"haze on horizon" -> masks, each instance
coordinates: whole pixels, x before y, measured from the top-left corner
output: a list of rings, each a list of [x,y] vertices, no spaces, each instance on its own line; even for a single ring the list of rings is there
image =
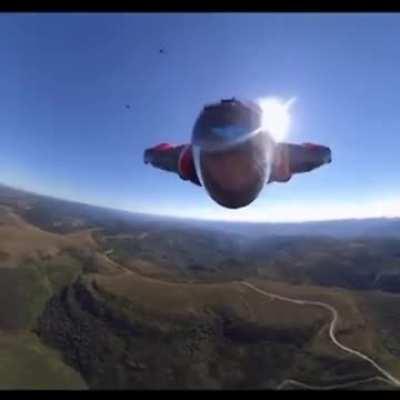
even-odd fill
[[[400,124],[397,108],[400,103],[400,82],[396,74],[400,67],[400,51],[396,39],[400,34],[400,16],[396,14],[296,14],[284,13],[120,14],[116,13],[88,14],[0,14],[0,53],[4,61],[0,66],[1,118],[0,182],[51,196],[137,212],[193,218],[278,222],[400,216],[400,162],[398,157]],[[143,165],[142,153],[145,148],[164,142],[179,144],[189,142],[194,119],[205,103],[232,96],[249,99],[271,96],[287,100],[297,98],[291,109],[292,124],[287,140],[297,143],[309,141],[329,145],[333,153],[333,163],[309,174],[295,175],[289,183],[268,185],[254,203],[241,210],[224,209],[213,202],[203,190],[171,174]]]

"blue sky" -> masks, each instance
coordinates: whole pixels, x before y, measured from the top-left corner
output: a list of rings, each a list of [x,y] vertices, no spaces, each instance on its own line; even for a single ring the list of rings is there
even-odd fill
[[[400,14],[288,14],[272,13],[134,14],[130,13],[66,14],[0,14],[0,182],[59,197],[134,211],[212,219],[268,221],[293,221],[355,217],[400,215],[400,81],[398,73],[400,69]],[[179,179],[176,175],[145,166],[142,159],[143,149],[165,141],[175,144],[188,143],[195,119],[204,104],[231,96],[248,99],[271,96],[287,100],[293,97],[297,99],[291,109],[292,123],[287,140],[294,142],[312,141],[330,146],[333,153],[333,163],[308,174],[296,175],[289,183],[268,185],[256,201],[244,209],[227,210],[214,203],[201,188]],[[158,53],[164,47],[166,54]]]

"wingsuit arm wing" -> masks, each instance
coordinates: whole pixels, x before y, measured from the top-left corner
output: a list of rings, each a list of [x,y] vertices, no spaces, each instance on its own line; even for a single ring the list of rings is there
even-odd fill
[[[167,171],[177,173],[179,174],[179,159],[181,152],[185,145],[175,146],[166,143],[162,143],[154,147],[146,149],[144,153],[144,160],[145,164],[149,163],[155,167]]]
[[[331,151],[329,147],[308,143],[301,144],[301,145],[289,143],[277,143],[275,151],[270,182],[287,182],[293,174],[308,172],[313,170],[323,165],[331,162]]]

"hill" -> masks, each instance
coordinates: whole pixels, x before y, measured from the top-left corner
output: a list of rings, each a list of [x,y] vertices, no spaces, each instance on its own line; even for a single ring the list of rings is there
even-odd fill
[[[242,286],[239,281],[246,279],[262,289],[285,296],[325,302],[336,308],[340,315],[337,336],[343,343],[369,355],[400,377],[400,341],[395,333],[398,328],[395,311],[400,298],[398,280],[400,266],[399,237],[341,239],[327,236],[285,235],[252,236],[222,232],[209,225],[203,227],[195,222],[133,214],[65,201],[0,187],[0,349],[4,370],[0,377],[0,388],[176,389],[211,388],[219,389],[276,388],[288,378],[313,385],[341,384],[370,378],[378,374],[370,364],[337,348],[329,338],[328,331],[331,316],[323,309],[268,299]],[[371,381],[356,388],[394,388],[379,382]]]

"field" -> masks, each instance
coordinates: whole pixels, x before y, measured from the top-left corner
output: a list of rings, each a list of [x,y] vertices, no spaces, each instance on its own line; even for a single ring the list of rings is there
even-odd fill
[[[380,375],[370,364],[337,348],[329,338],[328,331],[332,316],[327,310],[314,306],[303,306],[263,296],[240,283],[245,280],[268,292],[299,299],[326,302],[339,312],[339,320],[336,337],[344,344],[369,356],[394,375],[400,378],[400,342],[398,338],[400,297],[397,282],[400,269],[399,238],[356,238],[343,240],[336,238],[303,236],[251,238],[167,221],[155,221],[34,196],[0,188],[0,360],[0,389],[159,389],[163,388],[188,389],[200,388],[229,389],[274,389],[287,379],[297,380],[309,385],[340,385]],[[386,384],[376,381],[357,385],[354,389],[394,389]]]

